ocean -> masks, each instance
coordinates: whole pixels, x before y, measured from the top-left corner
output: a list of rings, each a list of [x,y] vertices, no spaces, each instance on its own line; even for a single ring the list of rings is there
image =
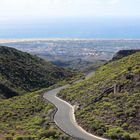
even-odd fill
[[[110,39],[114,38],[121,39],[125,38],[130,39],[139,39],[140,37],[140,18],[126,18],[128,17],[123,18],[119,18],[111,17],[107,18],[103,17],[97,18],[59,18],[53,19],[49,18],[41,19],[21,20],[19,19],[14,21],[4,22],[0,22],[0,38],[2,39],[31,38],[105,38]]]

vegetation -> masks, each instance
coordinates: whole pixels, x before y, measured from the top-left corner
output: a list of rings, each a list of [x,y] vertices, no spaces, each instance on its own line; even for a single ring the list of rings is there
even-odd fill
[[[51,89],[55,86],[54,84],[62,85],[68,82],[64,79],[68,78],[68,80],[74,81],[79,78],[80,74],[73,78],[76,73],[55,66],[50,63],[30,54],[21,52],[12,48],[4,47],[0,47],[0,118],[0,140],[65,140],[71,139],[55,127],[51,119],[53,114],[54,106],[47,102],[43,101],[41,93],[42,91]],[[78,109],[76,112],[76,116],[78,123],[88,131],[94,134],[111,139],[126,140],[140,140],[140,91],[140,52],[138,52],[123,58],[114,60],[100,67],[96,72],[94,76],[74,85],[72,84],[69,88],[62,91],[59,96],[73,104],[77,105]],[[40,89],[44,89],[36,92],[35,91]],[[1,98],[10,98],[4,100]],[[29,94],[22,94],[27,92]],[[22,95],[20,96],[14,96],[16,95]]]
[[[53,122],[52,117],[54,110],[54,106],[47,102],[43,100],[41,93],[47,90],[54,88],[55,86],[62,85],[66,83],[70,80],[78,79],[81,74],[77,74],[74,72],[61,68],[59,68],[44,60],[35,56],[16,50],[16,49],[0,46],[0,111],[0,140],[59,140],[67,140],[71,139],[58,129]],[[20,95],[22,96],[15,96]]]
[[[112,60],[116,60],[120,59],[129,55],[131,55],[137,52],[140,52],[140,50],[121,50],[117,52],[115,56],[114,56]]]
[[[79,106],[78,110],[76,112],[76,116],[78,123],[88,131],[96,135],[112,139],[125,140],[136,140],[140,139],[140,99],[140,52],[138,52],[118,60],[109,62],[109,63],[102,66],[97,70],[94,76],[68,88],[60,92],[59,96],[72,104]]]
[[[64,61],[66,60],[61,61],[63,60],[52,61],[52,63],[60,67],[69,68],[79,71],[84,72],[88,72],[92,70],[92,71],[95,70],[100,66],[106,62],[105,60],[96,60],[88,61],[80,59],[73,59],[75,60]]]
[[[41,89],[45,87],[48,87],[64,79],[73,77],[75,75],[72,71],[61,68],[59,68],[46,61],[42,59],[24,52],[22,52],[12,48],[1,46],[0,47],[0,97],[3,98],[9,98],[20,94],[20,95],[27,92],[30,92]]]
[[[18,96],[8,99],[6,99],[0,102],[0,140],[49,140],[61,140],[61,139],[65,140],[69,140],[70,138],[64,134],[58,129],[57,129],[50,118],[52,114],[52,112],[54,108],[50,103],[44,102],[41,94],[39,94],[41,91],[37,92],[34,92],[26,94],[22,96]]]

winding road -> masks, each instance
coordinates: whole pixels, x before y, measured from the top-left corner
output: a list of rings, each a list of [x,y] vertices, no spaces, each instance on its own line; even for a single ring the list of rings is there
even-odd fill
[[[70,104],[63,100],[58,97],[57,98],[57,93],[58,93],[63,89],[65,89],[71,85],[67,85],[48,91],[42,96],[56,106],[57,110],[57,111],[54,116],[54,121],[59,128],[69,135],[75,138],[82,140],[106,140],[106,139],[95,136],[87,132],[82,128],[78,125],[75,119],[74,111],[74,107]],[[89,78],[92,74],[93,72],[86,76],[86,78]],[[79,83],[82,80],[78,80]]]

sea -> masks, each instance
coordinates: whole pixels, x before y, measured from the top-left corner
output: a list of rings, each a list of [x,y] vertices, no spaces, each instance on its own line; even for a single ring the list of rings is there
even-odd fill
[[[0,22],[0,39],[8,39],[29,38],[94,38],[115,39],[113,38],[122,39],[140,39],[140,18],[134,17],[130,18],[126,17],[117,17],[119,18],[111,17],[100,17],[84,18],[80,17],[81,18],[50,18],[30,19],[26,20],[24,19],[20,19],[2,22]]]

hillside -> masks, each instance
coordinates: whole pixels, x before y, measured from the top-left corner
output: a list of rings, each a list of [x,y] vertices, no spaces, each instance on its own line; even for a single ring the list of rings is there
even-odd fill
[[[42,59],[24,52],[22,52],[12,48],[1,46],[0,47],[0,97],[3,98],[9,98],[16,95],[25,93],[26,92],[34,91],[45,87],[45,88],[54,84],[63,79],[71,77],[75,74],[71,72],[71,71],[60,68]]]
[[[140,52],[140,50],[136,49],[137,50],[121,50],[116,53],[112,59],[113,60],[117,60],[122,58],[133,54],[137,52]]]
[[[0,111],[0,140],[45,140],[43,139],[50,140],[59,140],[57,139],[69,140],[71,139],[57,128],[53,122],[52,117],[53,113],[55,109],[53,105],[43,100],[41,92],[54,88],[54,86],[50,87],[54,83],[56,87],[58,81],[60,85],[60,81],[68,78],[71,79],[75,74],[74,72],[61,68],[59,68],[46,61],[42,59],[24,52],[19,51],[15,49],[1,46],[0,49]],[[42,89],[39,92],[38,89]],[[14,96],[16,95],[22,95],[20,96]],[[4,98],[10,98],[8,99],[3,99]],[[65,82],[67,81],[62,81]]]
[[[68,88],[59,93],[59,96],[72,104],[78,106],[78,110],[76,112],[76,118],[78,123],[84,128],[88,131],[94,134],[111,139],[120,140],[136,140],[140,139],[140,99],[140,52],[138,52],[118,60],[110,62],[107,64],[100,67],[96,72],[94,76],[90,78]]]
[[[0,103],[0,140],[71,140],[71,139],[58,129],[55,125],[50,118],[51,118],[54,107],[49,103],[44,101],[41,96],[40,91],[37,92],[29,93],[22,96],[18,96],[8,99],[2,100]]]
[[[73,59],[75,60],[67,61],[62,61],[60,60],[56,61],[52,61],[52,63],[60,67],[68,68],[83,72],[88,72],[92,70],[96,70],[99,66],[103,65],[106,61],[104,60],[99,60],[87,61],[80,59]]]

